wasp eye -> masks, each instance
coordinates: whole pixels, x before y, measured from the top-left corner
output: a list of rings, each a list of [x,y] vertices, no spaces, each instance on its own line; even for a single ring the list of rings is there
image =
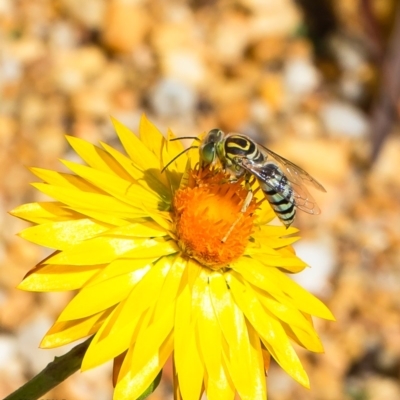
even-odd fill
[[[216,151],[215,147],[215,143],[210,142],[206,144],[200,148],[200,157],[202,161],[206,164],[210,164],[214,162],[215,158]]]
[[[207,135],[205,141],[209,143],[210,142],[216,143],[222,140],[224,136],[224,134],[220,129],[216,128],[210,130]]]

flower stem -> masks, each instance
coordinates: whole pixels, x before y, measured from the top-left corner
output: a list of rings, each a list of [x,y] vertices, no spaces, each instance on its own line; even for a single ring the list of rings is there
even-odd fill
[[[3,400],[36,400],[66,379],[80,368],[85,353],[93,337],[90,338],[75,347],[63,356],[57,357],[43,369],[40,373],[14,392],[8,396]]]

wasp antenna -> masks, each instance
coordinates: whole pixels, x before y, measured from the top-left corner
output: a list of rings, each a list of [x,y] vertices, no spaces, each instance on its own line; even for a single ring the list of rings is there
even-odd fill
[[[177,159],[183,154],[192,149],[198,148],[198,146],[192,146],[185,149],[176,156],[165,165],[161,171],[162,174],[176,159]]]
[[[201,141],[198,137],[194,137],[186,136],[184,137],[179,137],[168,140],[171,141],[175,141],[185,139],[191,139],[199,141]]]

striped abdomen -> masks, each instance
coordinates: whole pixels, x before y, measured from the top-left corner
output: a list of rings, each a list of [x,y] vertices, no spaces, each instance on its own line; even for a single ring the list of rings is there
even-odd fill
[[[261,170],[259,176],[259,183],[268,201],[278,217],[287,228],[292,224],[296,213],[295,200],[293,193],[293,189],[287,178],[279,168],[279,167],[272,163],[266,163]]]

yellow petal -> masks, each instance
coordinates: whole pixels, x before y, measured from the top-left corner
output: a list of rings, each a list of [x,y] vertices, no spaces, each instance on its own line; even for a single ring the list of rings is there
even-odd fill
[[[37,244],[47,247],[61,250],[95,236],[108,230],[109,226],[97,223],[89,219],[78,219],[74,220],[46,223],[41,225],[30,227],[21,232],[19,235],[23,238]]]
[[[224,382],[219,381],[220,377],[221,355],[221,346],[222,336],[209,294],[208,282],[208,273],[205,272],[199,276],[193,290],[193,298],[197,298],[200,300],[193,302],[193,311],[197,318],[197,323],[198,339],[201,352],[207,374],[207,385],[206,392],[210,398],[210,392],[215,392],[217,387],[224,387]]]
[[[221,358],[221,362],[219,366],[219,373],[217,381],[210,381],[209,377],[205,375],[205,384],[206,388],[207,398],[211,399],[226,400],[233,400],[235,397],[235,389],[234,384],[230,377],[228,367],[226,362],[224,358]],[[262,399],[265,400],[265,397]]]
[[[281,321],[286,333],[289,337],[300,345],[311,351],[318,352],[322,352],[323,348],[320,339],[315,331],[312,323],[293,305],[276,300],[267,294],[259,289],[253,288],[257,297],[260,302],[266,309],[277,317]]]
[[[243,257],[238,260],[234,262],[231,266],[233,270],[239,273],[248,281],[254,285],[264,290],[275,297],[278,296],[280,298],[284,296],[283,289],[279,286],[273,283],[269,278],[270,270],[275,269],[270,267],[266,267],[259,262],[259,261],[249,257]]]
[[[123,226],[128,224],[129,222],[124,219],[118,218],[112,214],[108,212],[97,211],[90,208],[86,208],[75,206],[73,208],[66,206],[63,207],[67,210],[69,210],[72,212],[76,211],[76,214],[81,218],[88,217],[94,220],[108,224],[112,226]],[[132,218],[134,215],[132,212]]]
[[[168,187],[165,175],[161,174],[161,167],[162,169],[161,160],[152,151],[147,148],[137,136],[126,127],[116,120],[112,118],[112,122],[122,144],[125,150],[135,165],[143,171],[145,171],[154,178]]]
[[[265,399],[267,398],[266,385],[265,371],[264,366],[264,362],[262,354],[260,338],[249,322],[245,325],[247,325],[250,343],[250,358],[252,362],[252,371],[255,376],[253,380],[255,385],[254,390],[255,394],[253,398]]]
[[[113,322],[118,320],[118,316],[125,305],[127,301],[122,301],[113,311],[103,323],[91,342],[82,361],[81,370],[84,371],[97,367],[125,352],[130,346],[132,340],[136,338],[143,325],[146,326],[150,317],[148,310],[142,313],[131,313],[131,318],[123,325],[120,324],[117,335],[109,333],[112,326]]]
[[[157,209],[159,203],[163,200],[153,192],[148,191],[141,186],[121,178],[86,166],[63,160],[63,164],[67,166],[72,171],[84,179],[122,202],[137,208],[141,208],[142,201],[150,205],[149,207]]]
[[[174,261],[171,257],[172,264],[170,270],[169,270],[161,290],[158,296],[158,302],[153,315],[152,320],[156,320],[162,316],[165,312],[165,308],[169,306],[170,303],[176,300],[181,283],[187,263],[187,261],[178,256]]]
[[[97,188],[91,184],[80,177],[75,175],[48,170],[40,168],[30,168],[30,171],[41,179],[45,182],[51,185],[59,187],[73,189],[85,192],[94,193],[104,193],[101,189]]]
[[[161,132],[157,129],[155,125],[150,122],[147,118],[145,114],[143,114],[140,121],[139,130],[139,135],[140,139],[146,147],[154,153],[158,159],[161,159],[161,154],[162,148],[165,144],[165,139]]]
[[[59,201],[60,201],[73,208],[77,207],[84,208],[88,208],[95,211],[99,211],[112,214],[114,217],[123,218],[134,218],[146,216],[146,213],[139,209],[118,200],[110,196],[97,193],[82,192],[78,190],[55,186],[42,183],[31,184],[45,194]]]
[[[94,315],[84,318],[76,320],[56,322],[45,335],[40,344],[40,348],[53,348],[65,345],[77,340],[96,333],[104,321],[112,311],[112,307]]]
[[[149,258],[145,259],[118,259],[112,262],[103,268],[99,273],[95,275],[87,282],[85,286],[95,285],[103,281],[122,275],[130,273],[139,270],[143,271],[140,273],[143,275],[150,269],[157,258]]]
[[[160,371],[173,350],[173,335],[171,333],[161,346],[158,352],[147,363],[140,374],[135,374],[130,371],[119,380],[114,391],[114,400],[127,399],[136,399],[144,392],[153,381]],[[125,364],[133,359],[126,357],[123,364]],[[120,369],[122,370],[124,366]]]
[[[322,302],[283,273],[276,269],[271,269],[269,272],[269,277],[273,282],[274,284],[279,285],[288,296],[294,300],[294,302],[299,309],[309,314],[328,320],[335,320],[335,319],[331,312]]]
[[[152,313],[146,316],[146,311],[155,303],[171,267],[171,260],[167,257],[160,260],[150,268],[145,269],[146,274],[139,275],[142,270],[138,270],[135,276],[136,284],[121,304],[117,306],[115,310],[103,325],[92,342],[83,361],[82,368],[86,369],[94,367],[119,354],[135,342],[140,330],[145,329]],[[94,285],[95,289],[99,285]]]
[[[118,303],[127,297],[129,293],[136,284],[142,277],[141,269],[131,273],[117,276],[108,280],[99,282],[98,284],[84,287],[70,302],[61,314],[59,318],[60,321],[83,318],[95,314]]]
[[[282,325],[285,331],[289,338],[295,342],[300,346],[308,350],[313,352],[320,353],[324,352],[324,348],[320,339],[315,331],[310,329],[306,330],[303,330],[297,327],[293,326],[283,323]]]
[[[297,328],[306,332],[310,331],[314,333],[314,329],[313,327],[299,310],[294,306],[280,302],[275,299],[259,289],[252,287],[255,295],[259,301],[267,310],[273,314],[280,320],[286,323],[290,326],[297,327]]]
[[[121,177],[123,179],[132,181],[131,177],[123,167],[112,157],[108,153],[102,149],[86,141],[76,137],[68,136],[67,134],[66,138],[71,146],[80,157],[90,166],[95,169],[112,175]]]
[[[172,192],[179,188],[180,183],[186,166],[187,160],[187,154],[183,154],[174,161],[164,171],[168,178]],[[167,143],[163,148],[162,154],[163,166],[168,165],[167,164],[181,153],[184,149],[180,141],[170,141],[176,136],[170,131],[168,131],[167,139]]]
[[[113,148],[105,143],[101,143],[107,152],[118,161],[134,180],[138,184],[146,189],[155,193],[162,197],[163,201],[167,203],[171,203],[171,195],[170,191],[166,185],[166,178],[162,181],[158,180],[158,175],[155,175],[148,171],[144,170],[133,164],[132,160],[127,157],[123,155]]]
[[[255,379],[256,377],[252,368],[251,353],[249,338],[247,328],[243,314],[232,298],[224,277],[219,273],[214,273],[210,275],[210,293],[214,309],[220,326],[227,344],[227,360],[229,367],[231,377],[238,392],[243,399],[252,399],[255,394]]]
[[[231,279],[229,283],[234,299],[244,313],[270,353],[282,368],[297,381],[305,387],[309,387],[309,382],[308,377],[302,366],[298,357],[293,349],[285,332],[281,325],[274,317],[264,310],[252,292],[244,283],[240,281],[240,276],[236,276],[235,271],[230,275]]]
[[[146,206],[143,202],[142,204],[142,208],[147,214],[150,218],[156,222],[164,229],[168,232],[172,231],[173,229],[173,225],[171,219],[170,213],[166,212],[164,212],[148,208]]]
[[[188,286],[186,284],[177,299],[176,306],[174,333],[174,359],[182,398],[186,400],[198,400],[201,394],[204,372],[204,367],[201,360],[199,350],[196,343],[194,327],[191,321],[191,294]]]
[[[159,257],[165,255],[176,253],[178,250],[175,241],[166,241],[155,239],[129,238],[124,238],[108,237],[102,236],[82,242],[55,255],[47,260],[46,263],[51,264],[91,265],[109,263],[122,256],[126,258],[146,258]]]
[[[146,221],[140,222],[130,223],[126,225],[112,229],[107,232],[107,236],[117,236],[140,237],[145,237],[149,238],[166,236],[167,232],[157,224],[152,221]]]
[[[56,202],[36,202],[34,203],[28,203],[20,206],[11,211],[10,214],[21,219],[36,223],[38,224],[50,222],[58,222],[82,218],[83,216],[77,212],[76,212],[65,207],[62,203]]]
[[[150,360],[156,360],[160,349],[162,345],[168,338],[172,334],[175,309],[175,303],[170,303],[168,307],[166,307],[165,312],[159,319],[155,320],[144,329],[142,329],[136,341],[136,343],[133,349],[132,362],[130,370],[133,375],[139,375],[143,373]],[[144,386],[143,391],[147,388],[151,382],[151,381],[146,384],[143,383]],[[158,370],[157,372],[163,367],[163,363]]]
[[[103,269],[104,265],[85,266],[57,265],[41,265],[32,271],[31,271],[18,286],[19,289],[24,290],[40,292],[53,291],[63,291],[79,289],[91,278]]]

